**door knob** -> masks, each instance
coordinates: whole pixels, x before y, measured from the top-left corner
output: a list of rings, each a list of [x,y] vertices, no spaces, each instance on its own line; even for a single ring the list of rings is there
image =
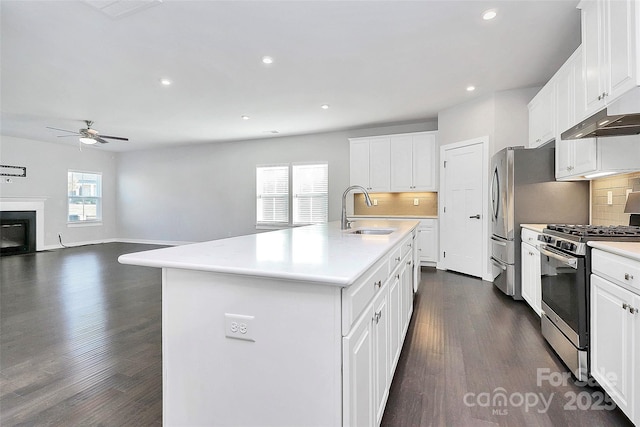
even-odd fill
[[[477,215],[471,216],[468,218],[475,219],[480,219],[481,217],[481,215],[479,214],[475,214]]]

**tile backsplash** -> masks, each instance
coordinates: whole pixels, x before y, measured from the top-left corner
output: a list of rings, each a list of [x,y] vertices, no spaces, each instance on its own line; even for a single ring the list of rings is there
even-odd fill
[[[404,216],[438,216],[438,210],[437,202],[438,196],[438,192],[426,192],[422,193],[370,193],[370,197],[373,201],[377,200],[377,206],[367,207],[365,202],[364,195],[360,193],[354,194],[354,214],[359,215],[375,215]],[[418,206],[413,205],[416,198],[418,201]]]
[[[630,215],[624,213],[627,189],[634,191],[640,191],[640,172],[628,173],[630,174],[619,175],[597,179],[592,181],[591,189],[592,193],[592,225],[628,225]],[[612,205],[608,204],[608,193],[610,190],[612,194]]]

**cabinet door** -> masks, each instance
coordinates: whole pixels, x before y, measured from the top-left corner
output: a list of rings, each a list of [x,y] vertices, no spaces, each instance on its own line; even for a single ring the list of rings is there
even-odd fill
[[[536,313],[541,316],[541,281],[540,254],[539,250],[533,246],[523,242],[521,246],[522,278],[521,276],[522,286],[522,296]]]
[[[390,361],[390,347],[389,330],[391,321],[389,313],[389,309],[387,293],[388,288],[385,286],[379,293],[374,302],[374,312],[372,320],[374,366],[373,364],[374,393],[375,425],[379,425],[382,419],[386,402],[388,395],[390,378],[389,373],[391,364]]]
[[[597,160],[598,150],[597,140],[594,138],[590,138],[571,141],[573,162],[571,170],[571,175],[583,175],[593,171],[597,170],[598,166]]]
[[[410,319],[413,309],[413,288],[412,277],[413,277],[410,260],[407,264],[407,259],[403,259],[403,264],[400,268],[400,280],[402,308],[401,319],[401,337],[405,336],[407,331]]]
[[[558,179],[570,176],[572,167],[572,158],[574,147],[573,140],[562,140],[560,139],[556,141],[555,160],[555,177]]]
[[[390,352],[390,361],[391,359],[389,378],[393,378],[393,373],[399,359],[401,348],[401,311],[402,313],[400,276],[399,273],[392,277],[389,286],[389,330]]]
[[[433,191],[437,190],[436,178],[437,176],[436,135],[432,134],[422,134],[413,136],[413,158],[412,162],[413,176],[413,190],[424,191]]]
[[[369,307],[348,335],[343,338],[343,426],[364,427],[373,426],[373,393],[374,389],[373,372],[373,342],[372,325],[373,307]]]
[[[369,140],[350,141],[350,185],[360,185],[370,190],[369,183]]]
[[[413,140],[412,135],[397,135],[391,137],[390,156],[391,161],[390,165],[391,175],[391,191],[409,191],[413,190]]]
[[[587,117],[602,109],[605,101],[602,96],[605,92],[604,79],[602,73],[604,61],[604,40],[601,17],[602,15],[602,1],[586,1],[581,3],[582,29],[583,63],[584,83],[584,116]]]
[[[608,104],[638,84],[637,56],[638,50],[636,33],[638,25],[635,8],[639,6],[637,0],[604,0],[602,6],[604,15],[606,34],[606,45],[607,50],[605,58],[607,67],[605,74],[608,78],[606,90],[606,101]]]
[[[422,227],[418,229],[418,244],[419,258],[421,262],[437,262],[437,238],[436,231],[435,227],[430,227],[426,228]]]
[[[377,137],[370,139],[369,152],[369,189],[374,192],[388,192],[390,189],[390,137]]]
[[[555,97],[554,93],[555,87],[553,82],[548,82],[534,98],[529,105],[529,148],[535,148],[555,138]]]
[[[593,376],[611,397],[624,413],[629,414],[632,403],[632,364],[638,364],[633,359],[632,347],[633,335],[632,329],[634,316],[622,305],[631,303],[634,297],[632,293],[598,276],[591,274],[591,349],[591,372]]]

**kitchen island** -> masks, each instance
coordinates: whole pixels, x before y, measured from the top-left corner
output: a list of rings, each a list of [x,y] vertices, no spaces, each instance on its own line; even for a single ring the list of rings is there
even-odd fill
[[[379,424],[412,311],[414,269],[416,256],[415,235],[418,221],[371,221],[355,221],[351,230],[341,231],[339,222],[302,227],[124,255],[118,259],[122,263],[162,268],[163,388],[163,421],[165,425],[370,426]],[[385,234],[356,234],[357,229],[364,233],[389,233]]]

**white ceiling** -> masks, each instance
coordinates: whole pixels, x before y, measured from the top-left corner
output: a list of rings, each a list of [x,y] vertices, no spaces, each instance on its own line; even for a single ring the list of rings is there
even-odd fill
[[[496,91],[540,85],[547,81],[580,43],[580,22],[577,1],[450,1],[165,1],[115,19],[84,1],[1,1],[1,134],[44,141],[78,144],[75,137],[57,138],[64,133],[51,130],[45,126],[74,130],[84,127],[83,119],[90,119],[102,134],[129,137],[129,142],[114,141],[98,148],[116,151],[192,143],[240,140],[279,136],[359,128],[436,119],[438,111]],[[498,10],[498,18],[483,22],[481,12],[492,7]],[[260,61],[265,54],[275,58],[269,67]],[[158,81],[165,76],[174,82],[166,88]],[[466,92],[467,85],[477,86],[475,92]],[[92,2],[100,7],[111,1]],[[329,103],[328,111],[319,107]]]

